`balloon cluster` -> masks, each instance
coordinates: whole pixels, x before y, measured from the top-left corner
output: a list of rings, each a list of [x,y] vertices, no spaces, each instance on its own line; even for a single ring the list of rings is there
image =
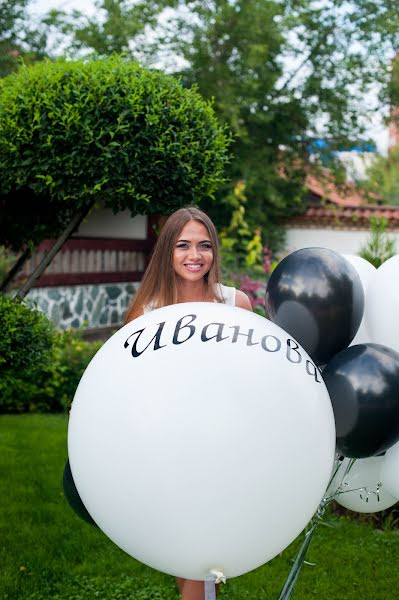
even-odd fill
[[[271,274],[265,300],[271,321],[249,311],[216,303],[183,303],[157,309],[130,322],[107,341],[87,367],[75,396],[69,422],[68,445],[71,470],[65,474],[64,486],[69,503],[82,518],[96,523],[116,544],[138,560],[167,573],[208,582],[240,575],[272,559],[292,542],[318,511],[328,492],[357,510],[385,508],[399,498],[399,335],[393,319],[399,296],[399,256],[376,271],[362,259],[342,256],[325,248],[299,250],[285,258]],[[344,458],[334,463],[335,450]]]
[[[308,352],[320,368],[332,402],[336,426],[336,450],[341,459],[329,490],[343,506],[361,512],[376,512],[396,503],[399,496],[399,325],[396,314],[399,299],[399,256],[392,257],[377,270],[368,262],[357,256],[342,256],[325,248],[306,248],[288,255],[277,267],[270,277],[266,293],[266,305],[270,318],[293,336]]]

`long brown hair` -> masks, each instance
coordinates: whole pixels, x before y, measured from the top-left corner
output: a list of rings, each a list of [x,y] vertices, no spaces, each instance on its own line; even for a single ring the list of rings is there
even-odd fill
[[[184,226],[191,220],[198,221],[206,227],[212,243],[213,255],[213,261],[210,269],[204,279],[207,286],[206,294],[222,302],[223,300],[217,289],[221,279],[220,271],[219,243],[215,226],[209,217],[196,207],[189,206],[178,210],[169,217],[162,229],[153,251],[151,259],[142,279],[138,292],[127,310],[124,322],[128,322],[133,318],[133,314],[147,305],[151,305],[155,308],[175,304],[178,299],[178,287],[172,259],[175,245]]]

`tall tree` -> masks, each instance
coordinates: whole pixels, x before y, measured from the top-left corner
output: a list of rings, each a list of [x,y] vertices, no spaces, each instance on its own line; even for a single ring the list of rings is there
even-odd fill
[[[322,137],[329,139],[325,152],[333,153],[337,149],[344,149],[365,135],[368,121],[389,97],[390,58],[399,46],[399,12],[393,0],[355,0],[325,0],[321,3],[314,0],[180,0],[177,5],[173,1],[163,3],[177,9],[163,14],[158,26],[144,44],[141,34],[125,34],[131,52],[139,53],[143,60],[154,61],[169,56],[174,63],[173,69],[187,86],[196,83],[204,97],[213,98],[215,109],[220,118],[230,126],[235,136],[230,174],[233,186],[239,180],[245,180],[248,199],[247,218],[258,225],[301,208],[304,191],[304,178],[309,156],[313,149],[312,139]],[[105,11],[101,18],[93,17],[90,22],[99,24],[96,31],[103,36],[105,24],[111,22],[109,6],[118,7],[122,10],[119,18],[124,20],[142,10],[141,2],[135,3],[131,0],[97,0]],[[80,48],[100,50],[87,36],[82,40],[80,27],[76,27],[74,43],[80,40]],[[148,7],[160,7],[159,3],[148,0]],[[149,23],[153,28],[156,11],[151,8],[154,17]]]
[[[0,77],[5,76],[17,69],[21,58],[28,64],[41,59],[45,56],[46,40],[46,32],[39,26],[36,28],[31,25],[27,11],[30,0],[3,0],[0,9]]]
[[[178,5],[178,0],[96,0],[94,3],[96,10],[94,14],[90,15],[83,11],[76,9],[70,12],[61,10],[51,10],[42,21],[54,31],[68,38],[69,43],[68,52],[76,56],[82,53],[93,52],[101,57],[115,53],[124,54],[127,58],[140,59],[149,55],[149,46],[146,34],[157,25],[160,14],[168,7],[174,7]]]

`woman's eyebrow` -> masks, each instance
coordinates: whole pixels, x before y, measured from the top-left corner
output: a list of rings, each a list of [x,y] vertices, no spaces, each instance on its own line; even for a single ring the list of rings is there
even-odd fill
[[[191,243],[191,240],[179,239],[178,239],[176,243],[182,242]],[[202,243],[207,242],[212,243],[210,239],[204,239],[206,240],[202,240],[197,243]]]

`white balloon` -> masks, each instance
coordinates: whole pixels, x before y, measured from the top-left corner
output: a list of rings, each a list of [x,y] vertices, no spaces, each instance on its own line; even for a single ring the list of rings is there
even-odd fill
[[[357,255],[346,255],[345,253],[344,258],[349,261],[356,270],[358,274],[362,284],[365,296],[365,306],[363,318],[355,337],[350,345],[352,346],[358,344],[366,343],[370,342],[370,334],[367,328],[365,315],[366,313],[366,308],[368,300],[367,291],[368,287],[376,272],[376,268],[368,261]]]
[[[144,315],[125,326],[102,347],[87,368],[76,393],[70,418],[68,441],[70,464],[78,491],[86,507],[100,528],[119,546],[135,558],[164,572],[191,579],[204,580],[212,570],[222,571],[226,577],[238,576],[268,561],[290,544],[306,525],[316,510],[328,482],[334,457],[335,441],[334,418],[327,390],[319,372],[303,349],[278,326],[252,312],[216,303],[188,303],[169,306]]]
[[[384,510],[394,505],[398,501],[389,492],[382,478],[381,468],[383,463],[383,456],[378,456],[361,459],[356,459],[353,465],[345,477],[343,477],[351,459],[347,458],[343,460],[331,486],[329,488],[329,492],[337,489],[340,483],[340,492],[334,499],[341,505],[350,510],[363,513],[372,513]]]
[[[391,495],[399,499],[399,443],[397,443],[388,450],[383,458],[381,470],[381,477],[384,485]]]
[[[367,301],[365,315],[366,325],[370,335],[370,341],[376,343],[382,344],[399,351],[399,321],[398,317],[399,295],[399,255],[396,255],[381,265],[377,270],[367,290]]]

